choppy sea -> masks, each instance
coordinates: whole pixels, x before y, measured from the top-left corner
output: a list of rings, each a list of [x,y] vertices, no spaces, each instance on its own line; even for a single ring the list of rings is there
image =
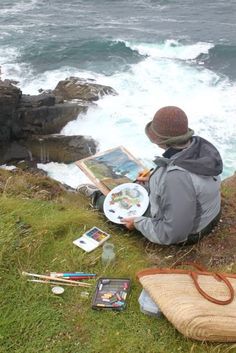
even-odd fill
[[[68,135],[90,135],[99,142],[99,150],[103,150],[122,145],[146,164],[150,163],[154,156],[161,153],[157,146],[150,143],[144,133],[144,125],[151,120],[156,110],[165,105],[177,105],[187,112],[190,127],[198,134],[215,144],[223,157],[224,165],[223,177],[231,175],[236,169],[236,0],[210,0],[104,0],[0,0],[0,62],[2,77],[17,80],[24,93],[37,94],[39,89],[53,89],[59,81],[70,76],[75,76],[94,79],[99,83],[112,86],[120,95],[108,96],[102,99],[84,115],[66,125],[60,133]],[[87,180],[81,171],[73,164],[48,163],[40,166],[54,178],[74,187]]]

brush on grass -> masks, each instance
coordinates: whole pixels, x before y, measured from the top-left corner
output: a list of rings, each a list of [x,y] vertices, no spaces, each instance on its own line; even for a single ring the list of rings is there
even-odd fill
[[[70,283],[74,284],[75,285],[83,287],[87,287],[91,286],[91,284],[82,282],[76,282],[72,280],[68,280],[59,278],[52,277],[50,276],[42,275],[31,273],[29,273],[24,271],[23,270],[22,275],[27,276],[39,278],[47,280],[52,280],[57,282]]]
[[[53,285],[57,284],[55,285],[71,286],[75,287],[79,285],[76,284],[66,283],[63,282],[63,283],[51,281],[45,280],[34,279],[30,280],[26,280],[29,282],[39,283]]]

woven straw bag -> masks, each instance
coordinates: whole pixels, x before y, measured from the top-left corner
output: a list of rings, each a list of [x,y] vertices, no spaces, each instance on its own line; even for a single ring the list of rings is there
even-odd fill
[[[224,342],[232,342],[236,341],[236,300],[234,294],[236,290],[236,275],[231,274],[215,273],[209,272],[200,265],[193,263],[184,263],[196,267],[195,271],[182,269],[170,268],[156,269],[152,268],[141,271],[137,275],[143,287],[148,293],[166,317],[184,336],[198,340]]]

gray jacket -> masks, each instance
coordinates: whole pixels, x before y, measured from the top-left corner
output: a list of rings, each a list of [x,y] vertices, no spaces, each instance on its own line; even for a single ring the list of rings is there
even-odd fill
[[[176,153],[169,158],[166,158],[171,148],[164,153],[162,157],[156,158],[155,162],[157,167],[151,176],[149,182],[150,217],[140,217],[136,218],[134,224],[136,229],[140,231],[146,238],[155,243],[167,245],[186,241],[189,234],[197,233],[207,226],[216,216],[220,210],[221,199],[220,194],[220,179],[219,175],[222,171],[222,161],[219,153],[215,147],[209,142],[200,137],[196,136],[192,138],[191,144],[188,148]]]

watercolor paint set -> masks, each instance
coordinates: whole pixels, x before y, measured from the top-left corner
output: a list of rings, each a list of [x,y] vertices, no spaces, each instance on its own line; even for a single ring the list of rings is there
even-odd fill
[[[130,290],[131,284],[131,280],[128,278],[100,278],[97,283],[96,290],[93,298],[92,305],[92,309],[109,309],[114,310],[121,311],[125,309],[127,304],[127,298]]]
[[[110,234],[107,233],[100,229],[96,227],[93,227],[87,231],[79,238],[73,241],[73,244],[81,248],[87,252],[89,252],[95,249],[102,244],[108,239],[110,238]]]

